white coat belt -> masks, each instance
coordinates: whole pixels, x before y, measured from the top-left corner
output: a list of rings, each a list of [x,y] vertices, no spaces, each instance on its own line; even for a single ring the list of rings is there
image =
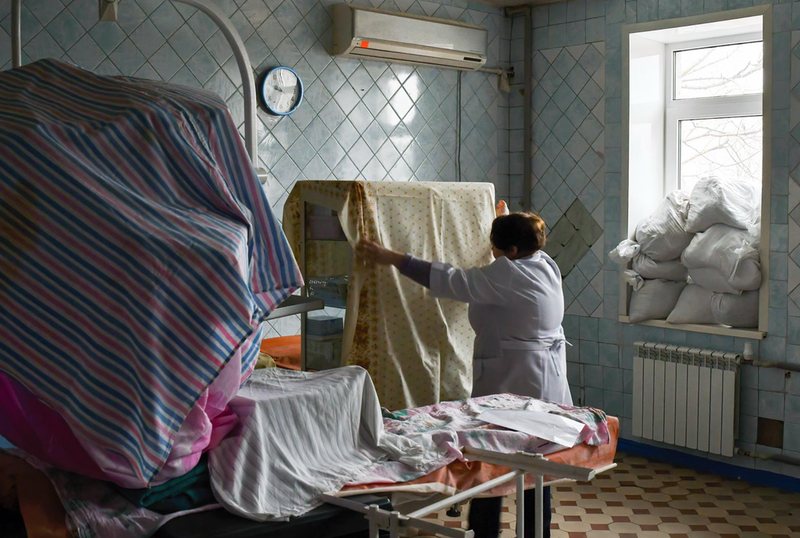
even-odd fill
[[[543,339],[525,340],[509,339],[500,341],[500,348],[505,350],[542,351],[552,349],[556,349],[562,345],[567,344],[565,337],[559,335],[559,337]]]

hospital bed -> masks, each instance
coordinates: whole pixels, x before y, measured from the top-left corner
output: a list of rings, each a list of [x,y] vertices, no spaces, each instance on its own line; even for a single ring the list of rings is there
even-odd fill
[[[384,536],[397,538],[410,529],[453,538],[472,538],[472,531],[442,525],[425,518],[451,506],[467,502],[477,496],[498,496],[516,493],[517,507],[516,526],[523,529],[525,518],[523,497],[525,489],[535,487],[538,493],[546,486],[575,481],[585,482],[615,467],[614,460],[619,432],[619,420],[608,416],[609,444],[593,447],[583,444],[544,456],[531,454],[508,454],[476,449],[465,449],[467,461],[456,461],[425,476],[405,483],[350,486],[335,494],[322,496],[327,504],[287,523],[260,523],[242,519],[222,511],[216,511],[186,516],[167,523],[157,536],[163,538],[215,538],[226,536],[241,538],[279,538],[299,536],[313,536],[321,538],[354,538],[368,531],[369,538]],[[410,503],[411,509],[395,510],[387,497],[400,492],[405,499],[418,495],[420,502]],[[542,519],[536,517],[536,537],[543,536]],[[541,515],[543,498],[536,494],[537,516]]]

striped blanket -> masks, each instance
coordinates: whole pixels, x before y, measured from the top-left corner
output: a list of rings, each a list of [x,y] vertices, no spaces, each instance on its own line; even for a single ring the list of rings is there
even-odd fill
[[[250,345],[268,313],[303,282],[285,238],[269,206],[228,111],[220,98],[207,92],[134,79],[99,76],[51,59],[0,74],[0,372],[13,378],[59,413],[99,468],[129,488],[149,485],[169,457],[176,435],[193,406],[233,355],[241,355],[241,380],[251,373],[259,345]]]

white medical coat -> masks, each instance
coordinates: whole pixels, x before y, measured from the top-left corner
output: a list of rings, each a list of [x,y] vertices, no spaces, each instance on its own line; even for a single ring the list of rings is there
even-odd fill
[[[433,297],[450,299],[469,303],[469,320],[476,334],[473,358],[473,397],[506,392],[548,400],[558,403],[572,405],[572,400],[566,376],[566,342],[561,324],[564,312],[564,303],[560,270],[554,261],[544,252],[537,252],[531,256],[515,260],[502,257],[485,267],[462,270],[434,261],[430,277],[430,289]]]

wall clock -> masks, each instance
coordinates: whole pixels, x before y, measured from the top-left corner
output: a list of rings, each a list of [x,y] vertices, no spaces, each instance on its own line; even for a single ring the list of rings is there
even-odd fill
[[[269,112],[276,115],[286,116],[294,112],[301,105],[303,98],[303,84],[298,74],[292,68],[280,66],[269,70],[265,75],[262,82],[260,91],[262,102]]]

